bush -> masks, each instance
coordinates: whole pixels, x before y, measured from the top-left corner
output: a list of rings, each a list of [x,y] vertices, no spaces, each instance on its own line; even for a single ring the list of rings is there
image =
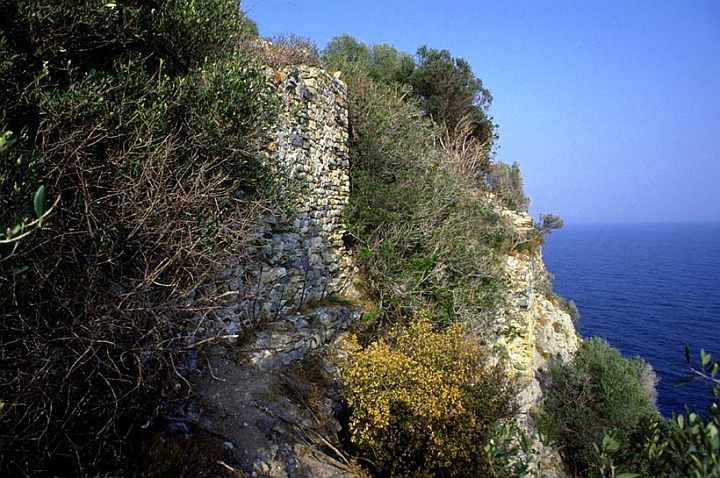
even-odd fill
[[[547,387],[542,412],[536,419],[539,431],[558,444],[565,467],[572,476],[584,476],[597,470],[597,455],[594,445],[602,443],[603,438],[609,431],[614,430],[614,439],[623,445],[627,445],[642,423],[657,416],[653,402],[644,391],[640,378],[646,365],[639,357],[632,359],[624,358],[604,340],[596,338],[584,340],[571,364],[554,363],[549,367]]]
[[[487,320],[500,300],[503,280],[500,253],[511,231],[493,206],[483,199],[474,176],[465,174],[458,163],[465,160],[453,151],[444,148],[440,142],[441,130],[421,115],[417,103],[405,96],[407,91],[400,86],[379,83],[362,74],[347,77],[348,84],[351,131],[351,196],[347,214],[350,230],[358,248],[358,262],[367,277],[368,292],[380,305],[386,317],[399,320],[414,310],[428,308],[435,319],[445,321],[465,320],[480,323]]]
[[[487,178],[488,185],[491,191],[499,197],[502,203],[506,208],[517,211],[527,212],[530,202],[529,198],[526,197],[524,191],[524,185],[520,170],[519,164],[516,162],[510,165],[500,162],[491,165]]]
[[[292,34],[285,36],[276,36],[271,41],[258,39],[247,46],[249,51],[260,56],[264,63],[275,68],[281,68],[290,65],[302,65],[322,67],[322,61],[316,44],[310,39]]]
[[[18,142],[0,154],[0,224],[11,227],[37,215],[33,203],[41,184],[49,202],[59,200],[51,223],[29,235],[11,258],[3,251],[3,268],[24,273],[0,277],[0,396],[6,405],[0,416],[0,476],[24,476],[38,473],[83,476],[123,467],[139,434],[149,432],[175,395],[165,386],[172,376],[184,384],[179,392],[190,393],[182,377],[183,349],[192,339],[189,319],[208,310],[207,296],[222,286],[214,277],[234,247],[237,254],[247,253],[252,215],[236,198],[240,190],[260,192],[267,177],[252,153],[256,137],[272,119],[275,99],[266,86],[265,74],[233,48],[242,21],[237,2],[226,0],[172,2],[31,2],[7,1],[0,3],[0,109],[9,130],[17,132]]]
[[[509,421],[513,415],[515,390],[502,365],[488,365],[486,351],[466,338],[462,326],[457,324],[440,331],[435,330],[425,314],[419,314],[412,325],[400,331],[388,341],[380,340],[354,355],[354,362],[343,370],[347,385],[344,394],[350,413],[349,429],[352,441],[366,457],[373,461],[380,473],[393,477],[440,477],[491,476],[490,459],[485,450],[497,424]]]
[[[689,352],[686,346],[686,355],[690,376],[677,384],[699,379],[704,380],[713,396],[709,409],[697,411],[687,406],[686,413],[675,415],[669,420],[657,419],[651,422],[638,433],[634,444],[604,457],[606,462],[612,462],[616,467],[637,472],[647,476],[666,477],[685,476],[695,478],[720,478],[720,408],[718,404],[720,397],[720,361],[714,361],[711,355],[701,350],[699,365],[691,364]]]

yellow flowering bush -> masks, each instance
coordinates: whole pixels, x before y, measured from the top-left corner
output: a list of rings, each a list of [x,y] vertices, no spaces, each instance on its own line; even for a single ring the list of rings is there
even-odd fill
[[[349,429],[351,440],[367,458],[373,461],[381,474],[393,477],[435,477],[486,476],[490,466],[484,448],[491,437],[493,426],[512,417],[515,410],[513,386],[500,365],[487,365],[487,354],[477,343],[467,338],[460,323],[437,331],[426,314],[417,314],[410,325],[387,340],[380,340],[355,353],[343,371],[347,384],[344,395],[350,412]]]

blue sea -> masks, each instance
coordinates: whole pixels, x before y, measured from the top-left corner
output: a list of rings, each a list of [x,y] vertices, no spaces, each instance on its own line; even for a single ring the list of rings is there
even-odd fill
[[[701,348],[712,353],[715,359],[720,359],[720,223],[672,224],[619,224],[567,225],[549,236],[543,249],[544,261],[549,272],[554,275],[553,288],[558,295],[575,301],[581,316],[575,325],[582,337],[603,337],[626,356],[640,355],[653,366],[660,379],[658,386],[658,408],[664,416],[685,412],[685,404],[696,406],[700,410],[709,405],[711,396],[704,384],[694,382],[677,387],[676,382],[687,375],[684,350],[686,343],[690,349],[691,359],[697,362]]]

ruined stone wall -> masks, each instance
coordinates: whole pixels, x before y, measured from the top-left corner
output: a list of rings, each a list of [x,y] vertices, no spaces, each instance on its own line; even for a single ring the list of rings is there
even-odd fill
[[[226,334],[235,334],[253,323],[282,321],[292,315],[297,316],[309,304],[316,304],[330,298],[341,296],[351,287],[353,267],[343,241],[346,230],[342,217],[349,198],[349,169],[347,93],[345,84],[336,76],[316,67],[297,66],[278,71],[268,70],[268,81],[276,85],[282,97],[282,110],[277,125],[266,136],[261,148],[261,158],[274,172],[277,207],[262,214],[256,236],[256,255],[253,260],[230,267],[228,273],[237,276],[229,288],[239,296],[237,302],[218,314]],[[345,314],[336,321],[324,317],[322,327],[326,329],[345,329],[347,318]],[[289,338],[287,342],[295,345],[305,342]]]
[[[310,301],[316,301],[340,294],[348,287],[350,267],[343,242],[345,231],[342,215],[349,196],[348,119],[345,84],[324,70],[312,67],[291,67],[281,72],[274,72],[273,76],[283,89],[284,112],[281,116],[279,126],[272,133],[265,149],[266,161],[275,168],[281,196],[287,199],[282,211],[271,212],[262,216],[261,261],[265,267],[259,277],[264,293],[263,306],[265,314],[278,314],[300,307]]]

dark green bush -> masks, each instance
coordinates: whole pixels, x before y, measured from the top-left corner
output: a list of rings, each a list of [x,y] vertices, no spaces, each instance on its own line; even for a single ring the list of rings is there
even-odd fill
[[[410,82],[421,101],[423,112],[452,132],[461,121],[468,118],[471,128],[472,136],[486,146],[488,154],[496,136],[496,129],[488,112],[492,99],[490,92],[484,87],[482,82],[472,71],[468,62],[462,58],[453,57],[448,50],[439,50],[422,45],[417,51],[416,67],[410,78]]]
[[[549,367],[547,387],[542,412],[536,419],[539,431],[557,443],[566,468],[571,475],[581,477],[597,470],[597,455],[594,445],[601,443],[606,433],[614,429],[616,439],[620,444],[627,445],[639,429],[640,424],[657,416],[654,404],[644,391],[640,378],[645,365],[641,358],[627,359],[601,339],[596,338],[583,341],[572,363],[568,364],[554,363]]]
[[[247,253],[252,215],[236,198],[240,189],[246,193],[261,192],[267,176],[253,154],[255,139],[273,118],[275,98],[266,85],[265,73],[235,49],[243,24],[237,2],[231,0],[146,2],[29,2],[8,0],[0,2],[0,106],[7,127],[20,140],[0,156],[0,223],[5,229],[34,216],[34,197],[41,184],[49,202],[59,200],[53,220],[25,238],[12,258],[3,253],[3,268],[18,270],[27,267],[24,273],[0,277],[0,396],[6,405],[0,416],[0,475],[50,474],[84,476],[124,467],[139,434],[150,431],[163,402],[173,398],[165,383],[180,374],[186,322],[203,307],[202,300],[218,288],[214,272],[226,261],[231,247]]]

